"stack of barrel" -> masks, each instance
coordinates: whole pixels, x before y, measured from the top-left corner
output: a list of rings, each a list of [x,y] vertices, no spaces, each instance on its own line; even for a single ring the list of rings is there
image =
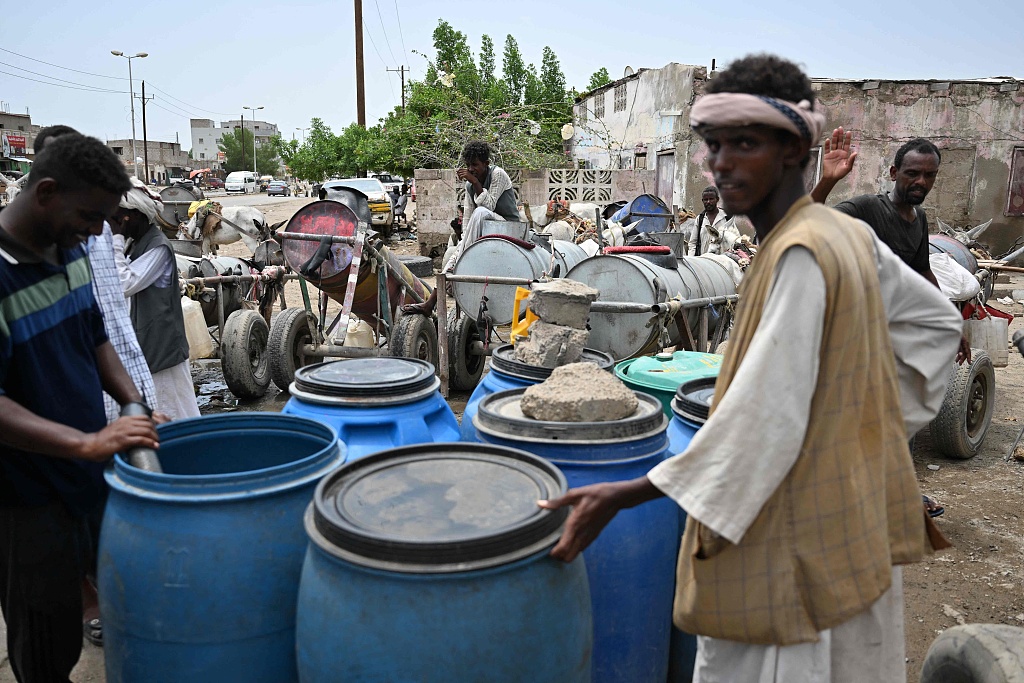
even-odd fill
[[[101,535],[99,583],[109,681],[472,681],[664,681],[692,663],[693,638],[672,634],[671,615],[675,560],[679,541],[678,508],[667,498],[622,512],[581,558],[567,565],[549,558],[568,510],[541,510],[535,501],[559,497],[568,487],[638,477],[689,441],[678,425],[670,425],[659,399],[640,393],[636,413],[612,422],[567,424],[529,419],[514,410],[525,387],[543,381],[550,371],[522,366],[505,348],[495,351],[493,370],[474,396],[462,426],[439,393],[433,365],[409,358],[366,358],[323,363],[298,370],[284,413],[225,414],[178,421],[160,427],[162,473],[139,470],[119,455],[107,475],[111,490]],[[701,414],[686,393],[674,418],[693,433]],[[583,358],[611,371],[608,354],[588,351]],[[670,654],[672,638],[681,639],[682,666]]]

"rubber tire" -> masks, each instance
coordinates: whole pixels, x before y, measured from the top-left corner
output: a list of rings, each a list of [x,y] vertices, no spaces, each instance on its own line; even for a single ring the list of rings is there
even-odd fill
[[[446,329],[448,336],[448,347],[449,387],[454,390],[461,391],[472,391],[479,382],[484,370],[486,358],[481,355],[471,355],[468,348],[472,341],[479,338],[477,322],[463,314],[456,318],[456,309],[451,309],[448,313]]]
[[[272,381],[283,391],[288,391],[297,370],[302,367],[317,362],[315,358],[305,360],[300,354],[298,349],[303,344],[312,343],[312,336],[309,330],[305,309],[296,307],[282,310],[273,321],[268,342],[268,353],[270,361],[270,370]]]
[[[936,451],[951,458],[968,459],[977,455],[990,425],[995,399],[995,376],[991,359],[985,351],[972,349],[972,362],[961,365],[953,364],[947,379],[946,394],[938,414],[931,422],[930,430],[933,444]],[[974,425],[973,431],[968,425],[969,419]]]
[[[998,624],[969,624],[956,626],[946,629],[933,642],[925,658],[920,679],[920,683],[1024,683],[1024,628]]]
[[[438,364],[438,348],[437,331],[432,320],[425,315],[413,313],[405,314],[398,318],[393,327],[388,342],[389,356],[396,357],[418,358],[432,363],[436,371]]]
[[[232,313],[226,322],[221,342],[222,346],[222,354],[221,365],[226,384],[234,395],[242,399],[253,399],[261,397],[266,393],[271,380],[268,356],[268,345],[269,329],[263,317],[255,311],[243,309]]]
[[[414,275],[421,279],[434,276],[433,259],[424,256],[406,255],[399,255],[398,258],[410,271]]]

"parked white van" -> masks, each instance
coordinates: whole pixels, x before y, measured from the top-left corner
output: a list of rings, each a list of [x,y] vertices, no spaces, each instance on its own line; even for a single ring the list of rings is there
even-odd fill
[[[238,192],[243,194],[254,193],[257,191],[257,180],[255,174],[250,171],[236,171],[229,174],[225,181],[225,189],[227,193]]]

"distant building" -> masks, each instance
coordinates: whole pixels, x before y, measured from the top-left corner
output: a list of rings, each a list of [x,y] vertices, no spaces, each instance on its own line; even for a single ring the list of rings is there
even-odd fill
[[[187,151],[183,151],[179,143],[148,140],[147,144],[145,149],[142,140],[137,139],[135,143],[136,153],[139,158],[139,172],[140,176],[144,175],[144,161],[146,157],[145,150],[148,148],[149,180],[155,179],[160,183],[166,183],[170,177],[182,177],[187,178],[192,166],[196,162],[190,161]],[[132,148],[131,139],[122,139],[118,140],[110,140],[106,143],[123,162],[130,175],[134,175],[134,162],[132,156]]]
[[[0,172],[7,173],[14,170],[25,174],[29,171],[31,160],[34,156],[33,146],[36,134],[41,128],[32,124],[30,115],[0,111],[0,168]]]
[[[909,81],[813,78],[811,82],[827,118],[826,137],[839,124],[852,131],[860,153],[852,174],[839,185],[828,200],[833,204],[858,194],[882,192],[892,189],[888,171],[897,148],[915,136],[933,140],[943,154],[937,182],[924,205],[932,230],[936,229],[936,218],[957,226],[974,226],[993,218],[993,225],[982,239],[999,254],[1024,232],[1024,141],[1019,134],[1024,127],[1024,84],[1010,77],[944,81],[929,80]],[[699,211],[701,191],[712,180],[705,163],[706,147],[689,126],[690,107],[703,92],[708,76],[705,67],[671,63],[660,69],[629,70],[622,78],[578,97],[574,109],[573,158],[581,169],[648,169],[655,172],[656,182],[645,191],[659,195],[668,205]],[[810,189],[820,177],[820,146],[813,147],[805,178]]]
[[[220,169],[224,160],[224,156],[218,146],[224,135],[243,126],[240,119],[219,122],[219,127],[212,119],[191,119],[192,157],[197,163],[202,164],[213,169]],[[270,139],[279,134],[278,124],[246,118],[244,122],[244,127],[255,134],[255,141],[258,146],[269,144]]]

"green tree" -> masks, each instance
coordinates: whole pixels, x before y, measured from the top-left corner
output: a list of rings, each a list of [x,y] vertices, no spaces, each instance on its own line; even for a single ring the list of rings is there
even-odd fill
[[[612,82],[607,68],[603,67],[591,75],[590,80],[586,89],[587,92],[592,91],[605,85]]]
[[[247,129],[236,128],[229,133],[224,135],[218,145],[219,150],[225,154],[224,170],[229,173],[240,170],[251,170],[253,166],[253,132]],[[272,139],[270,143],[256,146],[256,172],[260,175],[274,175],[280,173],[280,162],[278,158],[278,149]]]
[[[507,100],[509,105],[518,105],[523,103],[528,76],[528,72],[517,42],[513,36],[507,34],[503,56],[503,78]]]
[[[524,89],[524,104],[529,105],[538,105],[545,103],[545,96],[543,84],[538,76],[536,68],[533,64],[529,64],[526,70],[526,81]]]
[[[485,33],[481,39],[481,47],[479,61],[479,69],[481,82],[485,87],[491,84],[496,80],[495,73],[496,66],[493,40]]]
[[[540,74],[544,102],[557,103],[567,102],[566,80],[557,57],[552,48],[545,46],[543,50],[542,64]]]
[[[454,79],[454,87],[469,97],[477,97],[481,96],[480,77],[470,49],[466,35],[456,30],[442,18],[434,30],[432,35],[436,58],[433,68],[428,71],[428,81],[434,82],[438,71],[451,75]]]

